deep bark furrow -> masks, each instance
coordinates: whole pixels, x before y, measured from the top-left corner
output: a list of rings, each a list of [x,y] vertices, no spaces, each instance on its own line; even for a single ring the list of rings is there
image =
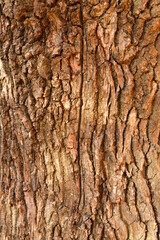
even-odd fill
[[[81,160],[81,127],[82,109],[83,102],[82,93],[83,89],[84,75],[83,69],[84,53],[84,30],[83,13],[83,0],[80,0],[80,10],[81,24],[82,28],[81,45],[81,75],[80,92],[80,103],[79,116],[78,133],[78,160],[80,176],[80,197],[78,207],[80,206],[82,199],[82,195],[84,195],[83,182],[82,175],[83,177],[83,168]]]

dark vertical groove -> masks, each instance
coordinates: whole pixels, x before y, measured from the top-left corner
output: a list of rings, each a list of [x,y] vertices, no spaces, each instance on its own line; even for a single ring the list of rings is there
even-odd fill
[[[79,176],[80,180],[79,179],[80,187],[80,196],[78,205],[78,209],[82,200],[83,189],[82,176],[83,175],[82,172],[83,172],[81,158],[80,146],[81,142],[80,140],[81,136],[81,130],[82,112],[82,104],[83,106],[82,93],[83,89],[84,75],[83,70],[84,70],[83,66],[84,54],[84,30],[83,13],[83,0],[80,0],[80,6],[81,24],[82,29],[81,46],[81,77],[80,94],[80,104],[79,115],[78,132],[78,158],[79,172],[80,172]]]

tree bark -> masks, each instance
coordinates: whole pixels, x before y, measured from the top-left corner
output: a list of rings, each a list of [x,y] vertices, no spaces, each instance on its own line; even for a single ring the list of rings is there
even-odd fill
[[[0,240],[30,240],[71,240],[98,240],[102,239],[113,240],[153,240],[160,239],[160,88],[160,0],[37,0],[0,0],[0,106],[1,110],[0,121]]]

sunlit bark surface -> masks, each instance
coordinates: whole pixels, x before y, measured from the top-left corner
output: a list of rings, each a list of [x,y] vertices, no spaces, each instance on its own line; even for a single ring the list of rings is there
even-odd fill
[[[160,236],[160,86],[160,0],[37,0],[0,0],[0,239],[5,240],[115,240],[158,240]]]

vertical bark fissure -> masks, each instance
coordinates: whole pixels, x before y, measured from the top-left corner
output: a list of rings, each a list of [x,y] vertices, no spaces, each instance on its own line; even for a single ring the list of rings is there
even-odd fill
[[[83,101],[82,97],[83,91],[84,73],[84,54],[84,30],[83,13],[83,0],[80,0],[80,9],[81,25],[82,29],[81,44],[81,76],[80,93],[80,104],[79,115],[78,132],[78,159],[79,171],[79,175],[80,181],[79,179],[80,187],[80,196],[78,206],[78,209],[82,200],[83,190],[83,168],[81,158],[81,130],[82,112]]]

